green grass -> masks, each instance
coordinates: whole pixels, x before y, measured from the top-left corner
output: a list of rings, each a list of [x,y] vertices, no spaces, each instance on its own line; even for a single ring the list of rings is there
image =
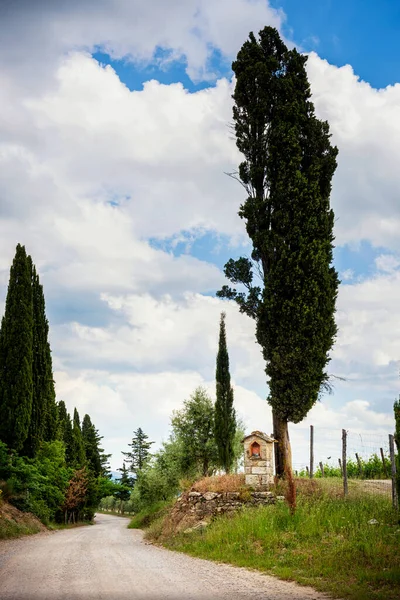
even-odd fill
[[[22,536],[23,535],[31,535],[37,533],[41,530],[40,526],[23,524],[11,520],[5,519],[0,519],[0,539],[8,539]]]
[[[132,519],[128,527],[130,529],[140,529],[148,527],[155,521],[158,520],[164,516],[171,505],[171,501],[161,501],[147,507],[136,514]]]
[[[325,487],[317,489],[317,495],[298,495],[297,509],[293,517],[285,503],[280,502],[273,506],[244,509],[232,517],[219,517],[205,531],[179,535],[166,539],[161,537],[161,527],[157,524],[148,533],[152,538],[161,541],[169,548],[200,557],[260,570],[284,579],[293,580],[339,597],[354,600],[397,600],[400,596],[400,525],[388,499],[381,496],[364,495],[344,499],[328,493]],[[376,519],[379,524],[369,524],[370,519]]]

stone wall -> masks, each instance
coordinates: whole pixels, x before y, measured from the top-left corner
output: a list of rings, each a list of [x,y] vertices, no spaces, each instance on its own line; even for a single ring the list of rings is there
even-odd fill
[[[211,520],[217,515],[234,512],[245,506],[258,506],[271,504],[275,503],[276,498],[272,492],[268,491],[252,491],[244,489],[238,492],[204,492],[204,493],[193,491],[183,494],[176,502],[165,524],[169,531],[175,533],[183,531],[188,532],[201,528],[206,527]]]

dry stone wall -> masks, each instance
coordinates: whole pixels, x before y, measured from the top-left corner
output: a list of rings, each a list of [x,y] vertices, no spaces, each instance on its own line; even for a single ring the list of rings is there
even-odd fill
[[[172,509],[168,519],[166,519],[165,525],[168,529],[168,533],[188,532],[201,528],[206,527],[211,520],[218,515],[222,514],[231,513],[240,509],[245,506],[252,506],[256,507],[275,503],[276,499],[275,495],[269,491],[254,491],[244,490],[237,492],[203,492],[191,491],[184,494],[179,498]]]

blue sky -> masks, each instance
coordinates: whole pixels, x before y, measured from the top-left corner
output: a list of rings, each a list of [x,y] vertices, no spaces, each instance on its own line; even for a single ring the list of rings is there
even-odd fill
[[[306,51],[316,51],[321,57],[338,66],[350,63],[360,78],[379,88],[397,83],[400,66],[400,51],[398,40],[400,25],[400,4],[394,0],[303,0],[272,0],[272,5],[285,11],[287,18],[282,30]]]
[[[332,203],[336,216],[334,260],[343,282],[339,292],[337,316],[339,331],[329,371],[346,378],[291,432],[297,462],[304,460],[308,427],[376,431],[386,439],[393,422],[392,403],[397,394],[400,347],[400,237],[399,191],[400,187],[400,86],[390,87],[400,79],[399,10],[396,2],[301,0],[176,0],[164,1],[85,0],[53,3],[26,2],[23,28],[18,13],[9,9],[0,22],[0,298],[5,299],[10,264],[17,242],[24,243],[38,267],[45,293],[58,399],[64,399],[70,411],[88,412],[104,437],[106,451],[114,453],[113,468],[120,466],[119,451],[127,447],[133,430],[140,426],[158,443],[168,435],[170,415],[198,385],[204,385],[213,396],[218,323],[221,310],[225,310],[237,410],[249,428],[271,430],[271,419],[263,361],[254,334],[254,324],[233,305],[215,298],[215,292],[224,282],[223,267],[228,258],[251,254],[244,223],[236,213],[244,198],[241,186],[224,175],[236,168],[240,158],[228,127],[232,108],[231,62],[250,30],[256,32],[267,24],[278,27],[287,40],[309,53],[308,72],[317,114],[330,123],[334,143],[339,147],[339,165],[333,182]]]

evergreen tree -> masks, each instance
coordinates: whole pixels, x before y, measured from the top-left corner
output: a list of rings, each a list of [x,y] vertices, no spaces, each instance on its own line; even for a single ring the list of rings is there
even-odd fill
[[[102,474],[102,469],[99,444],[103,436],[100,436],[92,423],[89,415],[85,414],[82,424],[82,436],[87,464],[89,468],[94,474],[97,477]]]
[[[132,443],[127,445],[131,447],[131,452],[121,452],[126,457],[129,464],[129,469],[136,474],[141,470],[150,457],[150,447],[155,442],[149,442],[147,436],[140,427],[133,433]]]
[[[45,303],[43,291],[35,266],[31,262],[32,276],[33,326],[33,345],[32,368],[33,389],[32,410],[28,437],[24,446],[24,453],[31,457],[35,456],[42,441],[52,441],[56,439],[57,425],[57,413],[50,346],[48,340],[49,327],[45,312]]]
[[[57,419],[58,424],[57,437],[64,443],[66,452],[65,456],[67,465],[72,466],[74,462],[73,457],[73,432],[71,418],[67,410],[65,404],[63,400],[59,401],[57,406],[58,410]]]
[[[31,264],[24,247],[18,244],[11,269],[4,316],[2,320],[0,335],[0,439],[13,449],[20,451],[28,435],[31,417],[33,388],[32,373],[33,339],[33,313],[31,271]]]
[[[272,407],[274,427],[277,475],[283,476],[291,467],[291,453],[287,422],[299,423],[316,402],[328,378],[325,369],[337,330],[334,317],[339,278],[332,264],[334,214],[330,207],[331,181],[336,168],[337,149],[331,146],[328,123],[316,119],[305,67],[307,57],[286,48],[276,29],[265,27],[259,34],[259,41],[252,33],[241,49],[232,67],[236,77],[233,113],[237,147],[245,157],[239,168],[238,177],[248,195],[239,212],[253,245],[252,258],[231,259],[225,266],[225,274],[232,283],[244,285],[245,291],[223,287],[218,296],[236,300],[241,311],[256,320],[256,334],[266,362],[266,373],[269,378],[269,402]],[[253,283],[253,263],[261,279],[261,287]]]
[[[229,358],[227,347],[225,320],[225,313],[221,313],[219,339],[219,345],[216,363],[216,392],[215,415],[214,427],[215,431],[215,438],[218,450],[220,465],[228,474],[231,470],[234,458],[234,442],[236,427],[236,418],[233,403],[234,396],[230,381]]]
[[[396,462],[396,478],[397,496],[400,507],[400,400],[396,400],[394,404],[395,428],[395,433],[394,437],[397,449]]]
[[[122,467],[117,470],[121,472],[121,478],[117,480],[121,487],[118,491],[116,495],[119,500],[125,501],[129,500],[132,489],[134,485],[134,479],[129,475],[130,471],[126,468],[125,461]]]
[[[86,462],[85,450],[82,435],[79,414],[75,407],[74,412],[72,431],[72,448],[71,452],[72,464],[78,468],[83,467]]]

